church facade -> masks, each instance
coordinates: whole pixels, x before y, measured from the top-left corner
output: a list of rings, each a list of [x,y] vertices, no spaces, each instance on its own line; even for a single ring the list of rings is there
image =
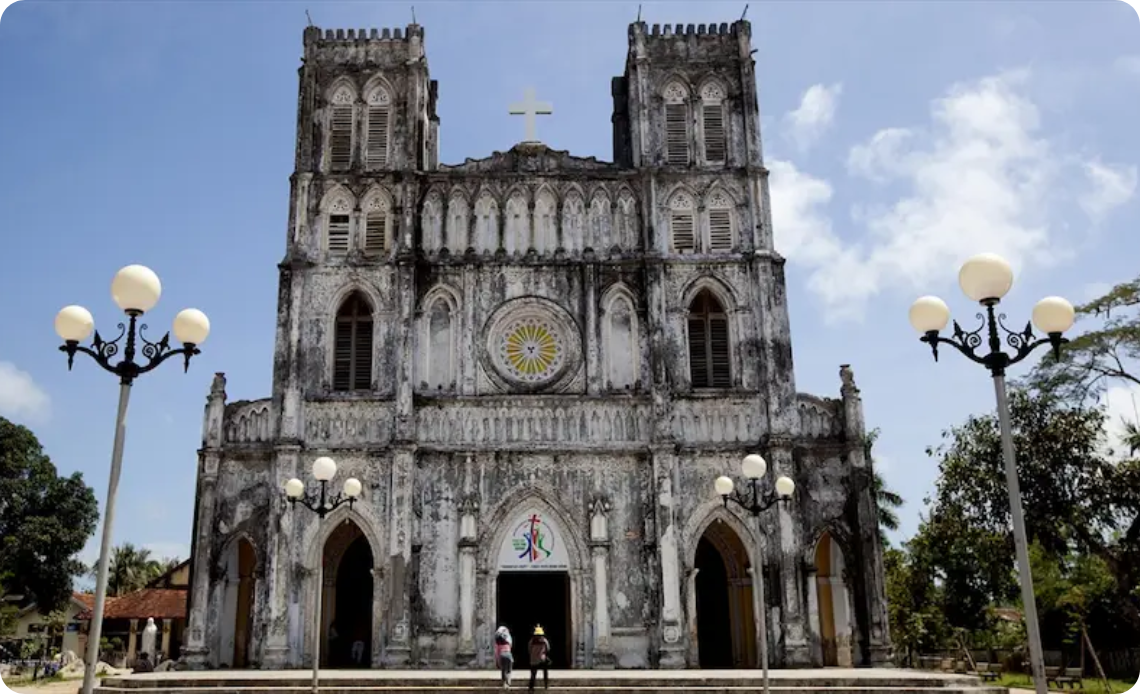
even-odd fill
[[[757,667],[759,630],[766,624],[772,667],[877,665],[890,659],[882,557],[859,392],[849,367],[841,367],[836,399],[795,392],[783,259],[774,248],[748,21],[705,27],[631,24],[625,73],[612,81],[614,161],[576,157],[534,141],[452,166],[438,162],[437,84],[429,77],[424,29],[305,31],[286,253],[281,261],[273,391],[263,400],[227,402],[224,375],[216,375],[207,401],[196,492],[190,607],[183,658],[191,667],[311,667],[317,645],[324,667],[461,668],[490,666],[494,628],[506,623],[522,645],[536,624],[545,627],[555,667],[610,668]],[[785,474],[798,484],[792,499],[754,517],[722,502],[712,484],[720,474],[740,478],[740,461],[749,453],[762,453],[770,469],[760,488]],[[323,518],[286,502],[282,484],[293,476],[314,484],[309,467],[317,456],[332,456],[339,467],[330,492],[352,476],[363,482],[361,499]]]

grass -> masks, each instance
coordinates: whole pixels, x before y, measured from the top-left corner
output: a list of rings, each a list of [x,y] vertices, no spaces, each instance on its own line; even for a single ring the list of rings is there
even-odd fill
[[[1077,691],[1082,691],[1086,694],[1122,694],[1136,686],[1136,683],[1112,679],[1108,680],[1109,690],[1105,691],[1103,682],[1098,678],[1084,677]],[[1030,676],[1022,674],[1003,674],[1001,678],[996,682],[997,686],[1032,690],[1034,686]],[[1055,686],[1051,685],[1051,691],[1062,691]],[[1070,687],[1066,687],[1063,691],[1073,692]]]

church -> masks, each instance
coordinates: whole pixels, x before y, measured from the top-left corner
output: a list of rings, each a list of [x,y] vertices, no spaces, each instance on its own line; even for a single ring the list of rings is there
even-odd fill
[[[502,623],[512,629],[520,652],[536,624],[545,628],[555,668],[758,668],[761,629],[766,629],[771,667],[875,666],[891,659],[882,557],[860,395],[849,366],[839,368],[835,398],[796,392],[783,260],[773,242],[768,181],[763,161],[750,23],[716,25],[629,25],[625,72],[612,80],[613,162],[551,149],[533,136],[533,116],[551,109],[529,97],[510,112],[527,113],[530,137],[509,150],[454,164],[438,162],[438,85],[429,75],[424,28],[304,30],[289,219],[280,271],[272,394],[257,401],[226,401],[224,374],[216,374],[206,403],[197,479],[188,619],[182,656],[189,668],[282,668],[322,667],[452,669],[491,667],[493,631]],[[724,474],[741,481],[741,460],[754,452],[768,461],[762,491],[786,474],[797,486],[791,498],[754,517],[719,497],[713,481]],[[323,455],[337,461],[330,494],[355,477],[364,491],[323,518],[286,502],[283,483],[297,477],[314,489],[312,462]]]

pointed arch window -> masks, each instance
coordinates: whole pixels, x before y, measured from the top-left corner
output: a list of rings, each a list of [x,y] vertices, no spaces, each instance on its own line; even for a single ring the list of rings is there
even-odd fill
[[[338,391],[367,390],[371,389],[372,377],[373,330],[372,307],[365,297],[358,292],[354,292],[341,305],[337,313],[335,328],[333,390]]]
[[[710,291],[705,289],[698,294],[690,305],[688,317],[688,345],[691,383],[693,388],[727,388],[731,386],[731,378],[728,317],[722,305]]]
[[[700,94],[704,157],[706,163],[725,163],[727,156],[726,148],[725,115],[724,101],[725,93],[722,87],[713,81],[703,86]]]
[[[368,96],[366,118],[366,164],[369,169],[378,169],[386,167],[389,161],[391,98],[389,93],[384,87],[375,87]]]
[[[695,206],[693,198],[685,193],[679,192],[670,199],[669,208],[671,238],[674,252],[681,253],[695,253],[697,249]]]
[[[382,255],[388,252],[392,245],[393,234],[392,229],[392,218],[390,201],[385,194],[377,193],[370,198],[365,206],[365,230],[363,247],[364,255],[372,257]]]
[[[668,85],[664,91],[664,107],[666,164],[670,166],[687,166],[690,161],[689,134],[689,94],[685,86],[678,82],[673,82]]]
[[[353,111],[355,100],[355,93],[347,86],[340,86],[333,95],[331,108],[329,145],[331,168],[336,171],[344,171],[351,168],[353,144]]]
[[[343,255],[347,253],[350,247],[351,231],[351,219],[352,203],[346,198],[338,197],[328,205],[326,219],[326,250],[331,255]]]
[[[732,250],[735,242],[734,236],[733,201],[723,190],[714,190],[706,200],[707,228],[708,232],[707,249],[711,252],[723,252]]]

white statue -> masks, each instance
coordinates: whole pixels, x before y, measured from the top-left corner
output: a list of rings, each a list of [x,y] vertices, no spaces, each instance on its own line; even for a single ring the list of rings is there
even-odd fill
[[[148,618],[146,627],[144,628],[140,652],[147,653],[152,662],[154,662],[155,654],[156,636],[158,631],[153,618]]]

